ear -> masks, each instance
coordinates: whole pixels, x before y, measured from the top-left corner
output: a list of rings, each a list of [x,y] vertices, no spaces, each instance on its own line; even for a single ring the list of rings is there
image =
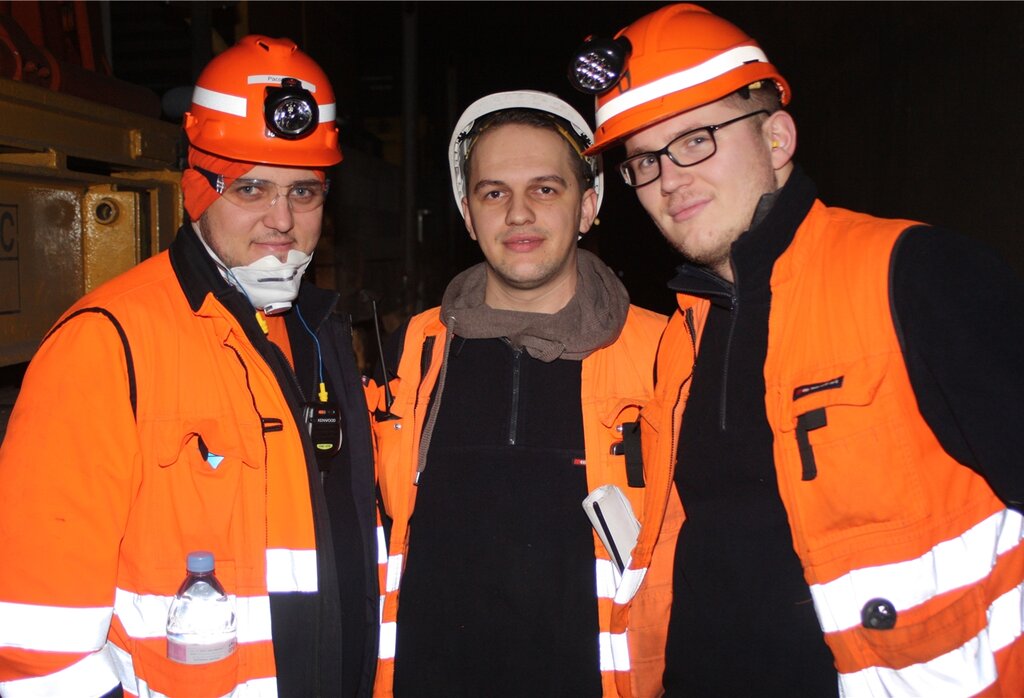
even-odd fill
[[[463,216],[465,225],[471,239],[477,242],[477,237],[474,228],[467,197],[463,197],[461,203]]]
[[[768,117],[763,124],[763,133],[769,147],[772,161],[772,165],[775,170],[780,170],[791,162],[795,152],[797,141],[796,123],[788,112],[780,110],[775,112]]]
[[[589,231],[593,224],[596,217],[597,209],[597,194],[595,189],[591,187],[584,192],[581,202],[581,213],[579,227],[579,232],[581,236]]]

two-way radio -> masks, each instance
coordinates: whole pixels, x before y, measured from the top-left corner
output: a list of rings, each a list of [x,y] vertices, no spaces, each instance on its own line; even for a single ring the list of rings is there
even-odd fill
[[[317,399],[303,403],[302,418],[318,457],[325,459],[338,453],[343,440],[341,416],[337,404],[329,398],[324,379],[322,352],[318,338],[305,321],[297,304],[294,307],[297,316],[303,326],[313,339],[317,350],[319,373],[319,389]],[[321,459],[321,470],[327,464]]]

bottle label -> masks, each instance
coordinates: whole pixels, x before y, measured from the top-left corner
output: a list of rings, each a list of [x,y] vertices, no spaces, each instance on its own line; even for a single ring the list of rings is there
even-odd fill
[[[205,664],[214,662],[230,656],[235,650],[237,645],[237,638],[233,634],[229,637],[224,637],[211,642],[198,643],[193,639],[185,640],[167,637],[167,657],[182,664]]]

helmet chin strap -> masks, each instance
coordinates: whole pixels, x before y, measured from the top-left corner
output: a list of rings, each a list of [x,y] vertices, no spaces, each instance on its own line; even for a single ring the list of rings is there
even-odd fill
[[[289,310],[298,294],[302,276],[313,257],[298,250],[289,250],[287,260],[283,262],[273,255],[268,255],[247,265],[228,267],[207,243],[201,232],[197,223],[193,223],[193,227],[203,246],[215,263],[223,278],[246,296],[252,306],[267,315],[279,314]]]

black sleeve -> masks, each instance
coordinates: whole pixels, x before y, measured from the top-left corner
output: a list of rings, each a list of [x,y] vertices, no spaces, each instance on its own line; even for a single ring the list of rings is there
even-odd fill
[[[892,260],[892,303],[896,325],[919,409],[945,450],[954,458],[982,475],[1001,499],[1012,508],[1024,511],[1024,365],[1024,282],[998,255],[977,241],[939,228],[908,228],[897,245]]]

